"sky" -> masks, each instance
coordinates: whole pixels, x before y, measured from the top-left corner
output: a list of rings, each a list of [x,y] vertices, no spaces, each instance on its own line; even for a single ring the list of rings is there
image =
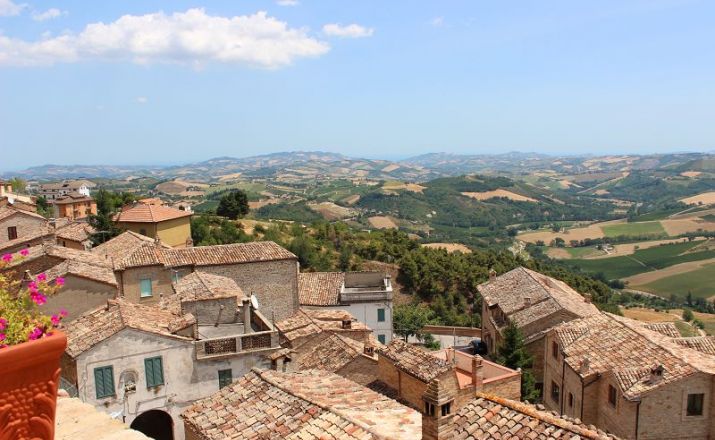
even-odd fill
[[[0,0],[0,171],[47,164],[180,164],[222,156],[242,157],[291,150],[322,150],[363,157],[402,158],[429,152],[476,154],[524,151],[558,154],[609,154],[715,150],[715,3],[711,0],[572,0],[314,1],[310,0],[236,1],[68,1]]]

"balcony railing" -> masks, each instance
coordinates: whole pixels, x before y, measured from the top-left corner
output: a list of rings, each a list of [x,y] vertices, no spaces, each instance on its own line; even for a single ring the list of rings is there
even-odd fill
[[[254,333],[242,334],[228,337],[207,339],[194,342],[196,359],[211,359],[219,357],[225,357],[257,351],[275,348],[279,348],[279,337],[277,331],[263,331]]]
[[[342,291],[340,294],[340,301],[343,303],[372,302],[383,302],[392,301],[393,297],[393,291],[383,291],[367,290],[357,291],[353,290],[349,291]]]

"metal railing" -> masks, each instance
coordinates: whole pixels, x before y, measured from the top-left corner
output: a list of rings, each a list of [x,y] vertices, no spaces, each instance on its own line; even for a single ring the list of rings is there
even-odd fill
[[[252,333],[242,334],[228,337],[214,338],[196,341],[194,343],[196,359],[204,359],[229,356],[274,348],[279,348],[279,336],[277,331],[263,331]]]

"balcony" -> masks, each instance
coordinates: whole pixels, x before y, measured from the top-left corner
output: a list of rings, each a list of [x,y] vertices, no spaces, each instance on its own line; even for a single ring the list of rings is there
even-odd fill
[[[214,359],[280,348],[278,331],[262,331],[260,332],[234,335],[229,337],[214,338],[201,340],[194,342],[196,360]]]

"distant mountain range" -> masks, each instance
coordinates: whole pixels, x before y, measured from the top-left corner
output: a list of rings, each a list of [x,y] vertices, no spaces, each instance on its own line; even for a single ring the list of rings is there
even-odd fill
[[[177,166],[47,165],[33,167],[19,171],[1,173],[4,178],[17,177],[40,180],[55,180],[69,178],[101,178],[122,179],[141,176],[163,179],[178,178],[205,181],[224,180],[239,176],[250,177],[270,177],[289,174],[295,177],[314,178],[322,177],[339,178],[363,177],[374,179],[391,179],[407,181],[425,181],[440,177],[474,173],[508,175],[514,176],[537,173],[572,174],[615,172],[655,169],[686,170],[711,171],[715,163],[715,153],[683,153],[640,155],[576,156],[551,156],[543,154],[514,152],[490,155],[464,155],[445,153],[430,153],[398,161],[355,158],[336,153],[299,151],[275,153],[243,158],[220,157],[201,162]]]

